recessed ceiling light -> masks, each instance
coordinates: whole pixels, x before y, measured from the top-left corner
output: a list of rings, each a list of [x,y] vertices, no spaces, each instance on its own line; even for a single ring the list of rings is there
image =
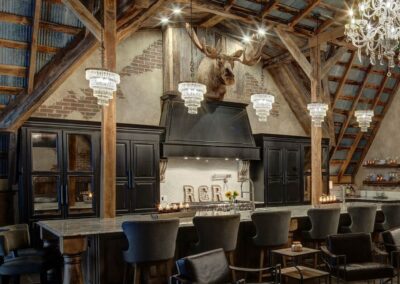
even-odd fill
[[[182,12],[182,8],[180,7],[173,7],[172,11],[174,15],[175,14],[180,14]]]
[[[169,21],[170,20],[166,17],[162,17],[160,21],[162,24],[167,24]]]
[[[243,38],[243,42],[248,43],[252,40],[251,39],[250,36],[246,35],[244,35]]]
[[[266,34],[266,32],[265,28],[261,27],[257,30],[258,35],[263,36],[267,35]]]

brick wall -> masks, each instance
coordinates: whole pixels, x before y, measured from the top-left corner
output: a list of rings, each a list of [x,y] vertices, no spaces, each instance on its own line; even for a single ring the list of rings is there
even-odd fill
[[[92,94],[92,90],[88,88],[80,88],[79,91],[68,90],[64,96],[55,102],[48,104],[44,103],[35,113],[34,116],[39,117],[55,118],[66,119],[73,112],[79,112],[84,119],[90,120],[94,118],[101,108],[97,104],[97,99]],[[122,81],[127,77],[137,75],[157,69],[161,71],[163,62],[162,49],[162,40],[157,40],[151,44],[139,55],[134,57],[129,64],[123,67],[120,72],[121,80]],[[126,98],[119,88],[117,92],[117,97],[121,99]]]
[[[247,72],[246,71],[244,78],[244,91],[245,97],[250,97],[252,94],[257,93],[266,92],[268,91],[266,87],[265,86],[261,87],[259,81],[251,74]],[[276,117],[280,116],[279,115],[279,103],[277,100],[277,96],[275,96],[275,102],[273,105],[270,115]]]

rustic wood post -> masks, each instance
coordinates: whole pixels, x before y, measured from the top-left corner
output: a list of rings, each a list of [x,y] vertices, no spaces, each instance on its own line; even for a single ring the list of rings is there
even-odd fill
[[[103,218],[115,218],[116,188],[116,98],[114,93],[113,99],[110,100],[108,106],[103,106],[102,110],[101,133],[101,181],[100,198],[101,202],[100,207],[100,216]],[[116,49],[118,40],[117,39],[117,29],[116,16],[117,4],[115,0],[104,0],[104,31],[103,35],[104,45],[105,66],[109,71],[116,72]]]
[[[321,165],[322,155],[322,127],[316,127],[311,124],[311,170],[312,196],[311,200],[313,205],[319,204],[319,198],[322,194],[323,190],[322,189],[323,185],[322,178],[322,169]],[[311,63],[312,75],[310,79],[311,81],[311,102],[320,102],[320,96],[319,92],[322,90],[321,85],[321,61],[320,46],[317,45],[311,49],[310,59]]]

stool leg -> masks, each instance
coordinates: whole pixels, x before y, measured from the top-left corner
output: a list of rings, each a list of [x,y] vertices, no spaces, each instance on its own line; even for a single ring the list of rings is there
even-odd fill
[[[231,251],[229,253],[228,251],[229,264],[233,266],[234,266],[234,253],[235,252]],[[236,273],[233,269],[232,271],[232,276],[233,282],[236,282]]]
[[[135,264],[134,279],[134,284],[140,284],[141,280],[140,282],[141,274],[141,269],[139,265],[137,264]]]
[[[261,247],[260,254],[260,261],[259,266],[260,264],[259,268],[263,268],[264,264],[264,257],[265,257],[264,253],[264,249],[262,248]],[[259,281],[261,284],[263,276],[263,272],[261,270],[259,273]]]

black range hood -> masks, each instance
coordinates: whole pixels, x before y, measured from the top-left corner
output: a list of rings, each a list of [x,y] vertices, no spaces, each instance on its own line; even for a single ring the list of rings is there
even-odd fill
[[[196,157],[219,158],[232,158],[244,160],[260,160],[260,149],[256,146],[252,133],[246,108],[247,104],[228,102],[209,102],[203,101],[197,115],[189,114],[182,99],[177,94],[167,94],[161,97],[162,103],[162,110],[160,126],[165,127],[165,138],[162,147],[162,157]]]

